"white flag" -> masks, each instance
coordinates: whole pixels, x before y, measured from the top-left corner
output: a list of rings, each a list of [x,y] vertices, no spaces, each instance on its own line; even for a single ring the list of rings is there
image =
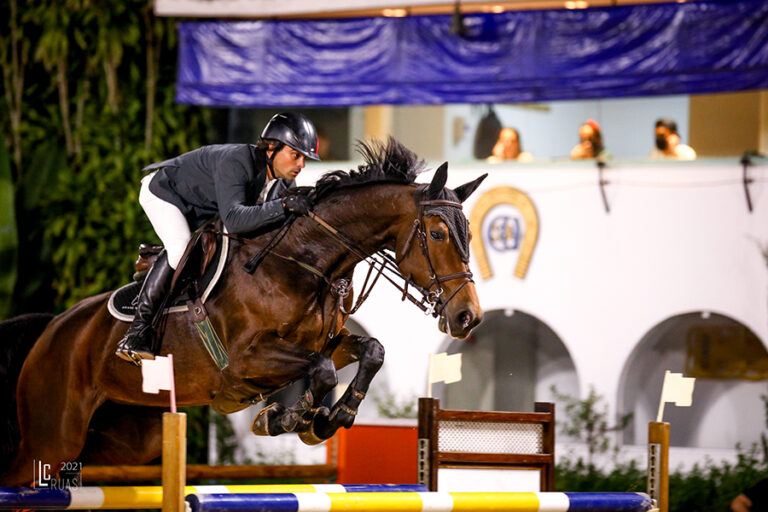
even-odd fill
[[[430,366],[429,371],[429,384],[436,382],[444,382],[447,384],[460,381],[462,377],[461,370],[461,353],[449,355],[445,352],[440,354],[430,355],[429,362]]]
[[[692,403],[692,396],[694,388],[695,378],[686,378],[680,373],[671,373],[668,369],[665,373],[657,418],[657,422],[661,422],[663,418],[664,406],[666,402],[674,402],[676,406],[689,407]]]
[[[171,390],[171,365],[168,357],[157,356],[154,360],[143,360],[141,365],[142,371],[142,389],[144,393],[158,394],[160,390]]]
[[[685,378],[682,373],[672,373],[666,370],[662,392],[662,402],[674,402],[676,406],[689,407],[692,403],[692,396],[695,382],[695,378]]]

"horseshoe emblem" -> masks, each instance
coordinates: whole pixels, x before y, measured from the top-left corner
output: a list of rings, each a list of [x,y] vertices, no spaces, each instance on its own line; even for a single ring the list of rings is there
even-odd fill
[[[538,215],[534,204],[528,195],[516,188],[508,186],[501,186],[490,190],[481,195],[476,202],[470,215],[470,223],[472,231],[476,234],[471,240],[471,248],[476,257],[481,276],[485,280],[491,278],[493,274],[486,249],[486,241],[498,251],[519,250],[519,256],[514,271],[514,276],[524,280],[538,239],[539,227]],[[485,219],[494,208],[501,205],[510,205],[517,209],[522,216],[524,227],[519,226],[519,222],[504,216],[494,217],[485,234],[483,230]]]

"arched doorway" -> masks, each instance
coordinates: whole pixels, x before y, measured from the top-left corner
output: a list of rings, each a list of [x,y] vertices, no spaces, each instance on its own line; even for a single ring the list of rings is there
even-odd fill
[[[441,350],[451,354],[462,352],[462,380],[453,384],[435,386],[434,394],[441,399],[441,406],[445,408],[476,410],[532,411],[535,401],[554,401],[550,387],[555,386],[560,393],[579,396],[579,380],[571,357],[563,342],[549,326],[534,316],[525,312],[508,309],[485,312],[483,321],[473,332],[469,340],[447,340]]]
[[[671,446],[733,449],[737,443],[747,447],[758,440],[765,427],[766,417],[765,406],[761,397],[767,390],[765,381],[730,378],[721,371],[739,361],[744,362],[742,369],[736,369],[734,375],[740,372],[753,379],[760,377],[756,373],[743,370],[749,367],[759,367],[762,361],[768,364],[768,353],[754,332],[736,320],[724,315],[705,312],[692,312],[671,317],[654,326],[638,343],[623,369],[619,392],[619,409],[624,413],[633,412],[633,421],[624,432],[624,443],[642,445],[647,442],[647,423],[656,420],[664,372],[668,370],[697,377],[692,406],[687,408],[666,404],[663,421],[670,423],[670,442]],[[710,361],[713,350],[730,351],[724,360]],[[701,368],[703,359],[712,368]]]

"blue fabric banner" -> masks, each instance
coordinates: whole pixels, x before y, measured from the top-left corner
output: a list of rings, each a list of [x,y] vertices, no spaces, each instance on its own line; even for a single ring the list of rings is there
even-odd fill
[[[177,98],[180,103],[217,106],[346,106],[372,104],[422,104],[522,102],[715,92],[768,88],[768,2],[761,0],[708,1],[570,10],[525,11],[464,15],[465,35],[451,34],[451,16],[426,16],[285,21],[181,22]]]

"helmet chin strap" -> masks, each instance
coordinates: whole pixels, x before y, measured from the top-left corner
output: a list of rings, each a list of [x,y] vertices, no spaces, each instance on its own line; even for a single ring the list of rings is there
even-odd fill
[[[268,155],[266,159],[267,168],[267,172],[269,179],[275,179],[276,175],[273,166],[273,162],[275,155],[286,145],[283,143],[278,141],[272,150],[271,156]]]

